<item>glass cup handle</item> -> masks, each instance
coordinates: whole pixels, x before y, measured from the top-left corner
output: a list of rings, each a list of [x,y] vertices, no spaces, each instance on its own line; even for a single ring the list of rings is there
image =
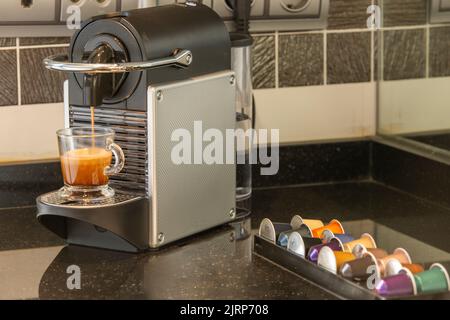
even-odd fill
[[[120,146],[114,143],[110,143],[112,144],[108,145],[107,150],[111,151],[115,159],[114,165],[111,165],[105,168],[105,175],[109,176],[117,174],[123,169],[125,162],[125,157],[123,151]]]

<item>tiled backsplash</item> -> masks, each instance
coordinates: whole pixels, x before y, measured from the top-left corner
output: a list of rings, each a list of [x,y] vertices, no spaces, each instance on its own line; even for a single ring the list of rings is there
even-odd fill
[[[42,61],[46,56],[64,53],[67,49],[70,38],[46,38],[0,38],[0,106],[21,105],[60,102],[63,100],[63,95],[62,84],[65,78],[63,73],[47,71],[44,67]]]
[[[253,70],[255,88],[279,88],[314,85],[368,82],[378,78],[378,60],[382,58],[382,80],[414,79],[418,78],[444,76],[450,76],[450,26],[427,24],[428,9],[427,0],[331,0],[330,7],[329,25],[327,30],[304,32],[278,32],[255,35]],[[383,27],[381,31],[373,32],[367,29],[367,7],[373,3],[381,5],[383,16]],[[382,57],[378,57],[378,49],[382,50]]]
[[[327,29],[303,32],[270,32],[254,34],[253,69],[253,81],[258,110],[257,123],[260,127],[279,128],[282,142],[298,142],[314,140],[363,137],[374,134],[376,121],[375,106],[375,79],[392,80],[450,76],[450,26],[427,24],[427,0],[331,0]],[[46,104],[49,111],[53,107],[49,104],[63,101],[63,73],[46,71],[41,61],[45,56],[66,52],[70,38],[0,38],[0,106],[8,106],[12,113],[11,106],[33,105],[29,108]],[[368,6],[375,3],[381,5],[384,25],[380,32],[367,29]],[[341,121],[329,120],[340,116]]]
[[[253,65],[254,89],[279,88],[318,85],[363,82],[371,81],[373,72],[372,63],[372,54],[373,32],[369,30],[350,31],[344,29],[340,30],[328,30],[322,31],[279,33],[255,35]]]
[[[393,80],[450,75],[450,63],[448,57],[450,46],[450,26],[427,26],[427,0],[376,0],[382,6],[384,31],[374,33],[367,28],[367,8],[374,0],[331,0],[327,30],[304,32],[279,32],[255,34],[253,66],[254,84],[255,89],[279,88],[318,85],[368,82],[376,78],[377,58],[375,44],[382,43],[383,80]],[[60,102],[63,97],[61,84],[64,78],[62,73],[46,71],[42,65],[42,59],[50,54],[64,53],[70,38],[0,38],[0,56],[1,74],[0,106]]]
[[[450,63],[448,57],[450,46],[450,27],[427,25],[427,0],[377,0],[382,6],[384,30],[375,34],[366,27],[368,15],[367,8],[374,0],[331,0],[327,30],[321,31],[255,34],[253,69],[255,89],[363,82],[371,81],[377,72],[374,67],[377,66],[374,44],[378,42],[375,37],[381,36],[383,52],[383,80],[393,80],[426,77],[429,69],[429,76],[441,76],[450,74]],[[8,105],[46,103],[62,101],[61,83],[64,78],[63,74],[44,70],[41,60],[46,56],[63,52],[68,44],[70,38],[0,38],[0,56],[1,74],[0,105]],[[19,61],[21,68],[16,68]]]
[[[428,24],[429,8],[429,0],[383,0],[384,30],[379,33],[383,63],[380,66],[380,71],[383,76],[382,79],[387,81],[392,80],[413,79],[430,78],[446,76],[450,76],[450,29],[449,25]]]
[[[374,33],[367,29],[367,8],[374,0],[331,0],[327,30],[322,31],[255,34],[253,66],[254,84],[255,89],[276,88],[345,83],[368,82],[376,77],[377,56],[374,44],[379,43],[378,36],[382,41],[383,80],[393,80],[441,76],[450,76],[450,27],[442,26],[431,26],[427,24],[427,0],[375,0],[382,6],[384,31]],[[0,106],[57,102],[62,101],[62,86],[63,74],[45,70],[42,65],[42,59],[46,56],[63,52],[69,42],[69,38],[44,38],[0,38]]]

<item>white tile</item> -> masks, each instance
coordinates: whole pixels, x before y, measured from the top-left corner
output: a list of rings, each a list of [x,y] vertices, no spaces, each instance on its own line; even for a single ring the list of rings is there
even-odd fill
[[[450,129],[450,77],[445,77],[441,78],[419,79],[393,81],[386,81],[380,82],[380,100],[379,104],[380,122],[380,129],[382,133],[389,134],[411,133],[420,132],[446,130]]]
[[[31,159],[45,159],[54,158],[58,157],[56,131],[64,126],[63,116],[64,112],[62,103],[56,103],[54,104],[30,105],[22,106],[0,107],[0,162],[11,161],[21,161]]]
[[[280,143],[289,143],[349,138],[355,138],[371,136],[375,134],[375,107],[376,87],[375,83],[361,83],[357,84],[350,84],[272,89],[255,90],[256,108],[256,128],[280,129]]]

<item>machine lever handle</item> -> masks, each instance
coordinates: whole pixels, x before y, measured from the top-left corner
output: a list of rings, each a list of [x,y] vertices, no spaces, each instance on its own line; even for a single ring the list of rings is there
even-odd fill
[[[67,72],[71,72],[88,74],[109,73],[124,73],[168,66],[173,66],[181,68],[186,68],[192,63],[193,59],[192,52],[189,50],[180,50],[172,56],[148,61],[136,62],[114,63],[84,63],[70,62],[67,55],[55,55],[47,57],[42,61],[47,69]]]

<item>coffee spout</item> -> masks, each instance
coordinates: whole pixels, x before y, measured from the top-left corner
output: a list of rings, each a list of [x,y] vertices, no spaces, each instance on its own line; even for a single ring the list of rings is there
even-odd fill
[[[104,99],[113,96],[113,75],[109,73],[93,73],[91,74],[85,74],[84,77],[83,94],[84,104],[92,107],[96,107],[102,104]],[[110,63],[114,58],[114,52],[110,46],[103,44],[95,49],[89,56],[87,60],[88,63]]]

